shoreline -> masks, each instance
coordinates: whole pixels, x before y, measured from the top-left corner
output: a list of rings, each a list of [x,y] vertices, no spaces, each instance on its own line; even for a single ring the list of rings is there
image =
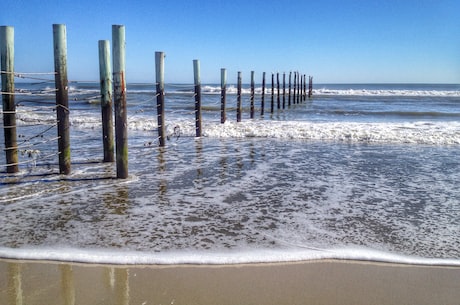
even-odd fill
[[[111,265],[72,263],[49,261],[28,261],[9,259],[0,259],[0,300],[0,304],[174,304],[361,304],[455,304],[460,298],[460,267],[417,265],[330,259],[283,263],[238,264],[234,265]]]

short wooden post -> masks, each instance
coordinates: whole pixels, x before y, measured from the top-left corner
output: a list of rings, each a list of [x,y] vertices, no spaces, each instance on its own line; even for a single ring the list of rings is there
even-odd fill
[[[266,72],[263,72],[262,80],[262,84],[261,101],[261,116],[265,115],[264,114],[265,100],[265,95],[266,77]]]
[[[276,75],[277,81],[277,109],[279,110],[281,108],[280,95],[280,84],[279,73],[278,71]]]
[[[6,168],[8,173],[15,173],[19,171],[18,160],[17,138],[16,125],[16,110],[14,94],[14,32],[14,28],[9,26],[0,26],[0,42],[1,72],[1,84],[2,82],[1,91],[5,93],[2,94],[3,110],[4,139],[7,165]]]
[[[254,105],[255,87],[255,83],[254,76],[255,72],[253,71],[251,71],[251,84],[250,101],[250,118],[253,119],[254,117],[254,113],[255,109]]]
[[[56,106],[58,135],[59,163],[59,170],[61,174],[68,175],[71,171],[71,161],[69,113],[68,92],[67,63],[67,49],[66,26],[62,24],[53,24],[54,63],[55,69]]]
[[[241,122],[242,110],[242,93],[241,95],[242,79],[241,72],[238,72],[237,83],[237,122]]]
[[[309,76],[309,86],[308,97],[310,98],[312,97],[313,83],[313,77],[311,76]]]
[[[292,76],[292,72],[289,72],[289,80],[288,95],[288,107],[292,106],[291,105],[291,96],[292,84],[291,80]]]
[[[273,113],[274,111],[274,73],[272,73],[271,78],[271,111],[269,112]]]
[[[282,108],[285,109],[286,93],[286,75],[283,71],[283,97]]]
[[[195,121],[196,137],[201,137],[202,135],[202,131],[201,110],[201,90],[200,69],[200,65],[199,60],[195,59],[194,61],[193,59],[194,76],[195,96]]]
[[[113,82],[114,92],[115,114],[116,161],[117,173],[117,178],[124,179],[128,178],[128,147],[127,116],[126,93],[125,59],[125,25],[112,25],[113,61]]]
[[[221,71],[221,122],[222,124],[225,123],[226,119],[226,93],[227,73],[225,68],[222,68]]]
[[[157,119],[159,144],[160,148],[165,146],[165,141],[166,135],[165,135],[164,98],[165,94],[164,83],[164,64],[165,52],[155,52],[156,81],[157,110]]]
[[[102,126],[103,134],[103,147],[104,153],[103,162],[114,162],[114,143],[113,120],[112,79],[112,73],[110,61],[110,42],[107,40],[99,40],[99,63],[100,81],[101,103]]]

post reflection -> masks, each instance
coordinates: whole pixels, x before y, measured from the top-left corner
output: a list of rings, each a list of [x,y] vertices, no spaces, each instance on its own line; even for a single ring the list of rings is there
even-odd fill
[[[14,305],[23,305],[23,293],[22,284],[21,265],[17,263],[9,263],[8,266],[8,290],[10,291],[9,298],[9,304]]]

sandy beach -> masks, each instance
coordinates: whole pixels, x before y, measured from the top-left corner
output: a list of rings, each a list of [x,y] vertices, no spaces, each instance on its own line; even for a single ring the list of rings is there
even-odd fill
[[[118,266],[73,264],[53,262],[32,262],[8,260],[0,260],[0,304],[9,304],[165,304],[338,304],[431,304],[458,304],[460,297],[460,268],[448,267],[402,265],[349,261],[317,261],[281,264],[236,265],[220,266],[197,266],[193,265],[173,266]]]

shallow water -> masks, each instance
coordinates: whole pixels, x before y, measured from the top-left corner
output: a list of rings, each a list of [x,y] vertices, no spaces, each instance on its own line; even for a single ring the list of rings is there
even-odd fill
[[[0,254],[10,257],[49,258],[98,262],[151,263],[204,262],[219,263],[294,260],[325,257],[454,264],[459,263],[460,193],[457,186],[460,176],[460,162],[457,158],[460,124],[452,115],[432,117],[429,121],[423,115],[414,119],[413,115],[392,115],[385,121],[380,113],[370,120],[366,104],[385,107],[388,114],[395,103],[408,103],[393,96],[391,106],[386,106],[382,96],[351,98],[344,94],[343,98],[334,96],[336,106],[347,102],[361,106],[358,120],[337,112],[331,115],[334,119],[327,121],[324,114],[315,114],[316,119],[308,120],[313,108],[323,107],[326,98],[311,101],[276,113],[274,117],[220,125],[217,110],[206,114],[205,137],[198,139],[194,137],[193,121],[182,113],[171,112],[172,121],[168,126],[179,126],[181,134],[171,137],[164,150],[156,146],[155,124],[147,112],[131,111],[129,180],[115,180],[115,165],[100,163],[102,152],[97,114],[75,116],[72,125],[73,173],[67,177],[57,175],[57,160],[37,158],[36,162],[22,167],[22,173],[12,176],[2,173],[0,193]],[[458,110],[450,97],[438,107],[439,113],[448,103],[452,114]],[[52,153],[52,147],[43,144],[40,155]],[[94,113],[98,105],[79,110],[83,113]],[[31,132],[24,126],[22,130],[26,135]]]

